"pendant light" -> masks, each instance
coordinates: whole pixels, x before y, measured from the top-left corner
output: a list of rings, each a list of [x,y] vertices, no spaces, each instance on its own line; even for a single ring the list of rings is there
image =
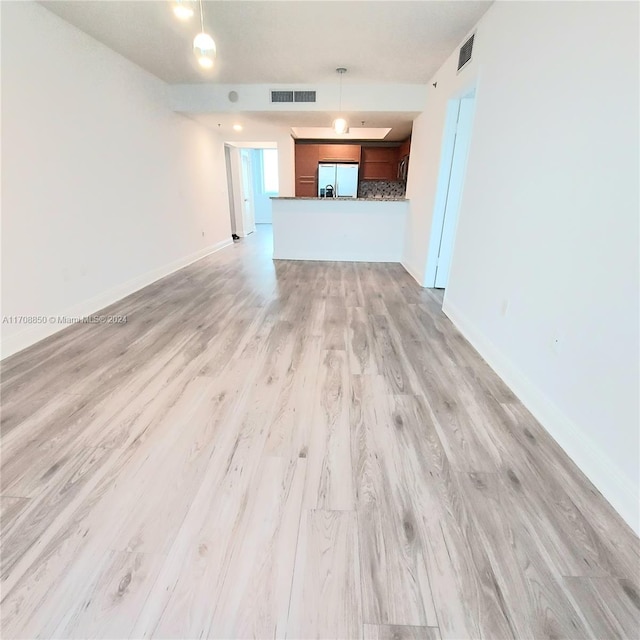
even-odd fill
[[[344,134],[348,133],[349,129],[348,122],[341,116],[334,120],[333,125],[334,131],[338,134]],[[342,76],[348,69],[341,67],[336,69],[336,71],[339,75],[340,80],[339,87],[339,112],[342,112]]]
[[[174,0],[173,5],[173,13],[179,20],[186,21],[194,16],[193,0]]]
[[[202,0],[199,0],[199,4],[201,21],[201,32],[195,36],[193,43],[194,52],[199,63],[204,69],[210,69],[213,67],[216,55],[216,46],[212,37],[205,32],[204,24]]]

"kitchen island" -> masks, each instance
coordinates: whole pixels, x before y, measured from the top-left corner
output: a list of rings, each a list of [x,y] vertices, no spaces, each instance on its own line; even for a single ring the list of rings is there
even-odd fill
[[[347,198],[273,197],[272,202],[274,250],[273,259],[294,260],[394,262],[401,262],[409,200],[402,198]]]

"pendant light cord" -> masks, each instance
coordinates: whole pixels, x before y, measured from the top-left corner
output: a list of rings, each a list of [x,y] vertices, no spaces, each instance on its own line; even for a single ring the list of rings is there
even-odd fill
[[[204,28],[203,11],[203,7],[202,0],[199,0],[199,4],[201,19],[201,30],[204,34]]]
[[[342,110],[342,79],[344,72],[340,71],[339,74],[340,81],[339,84],[339,111],[341,114]]]

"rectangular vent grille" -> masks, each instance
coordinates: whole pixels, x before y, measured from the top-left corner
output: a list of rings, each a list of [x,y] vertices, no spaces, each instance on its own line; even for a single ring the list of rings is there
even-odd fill
[[[297,91],[281,90],[271,90],[271,103],[316,103],[316,91],[302,90]]]
[[[459,52],[458,71],[462,69],[471,59],[474,39],[474,34],[463,44]]]
[[[294,98],[295,102],[302,103],[316,103],[316,91],[294,91]]]
[[[271,91],[271,103],[283,103],[294,102],[294,91]]]

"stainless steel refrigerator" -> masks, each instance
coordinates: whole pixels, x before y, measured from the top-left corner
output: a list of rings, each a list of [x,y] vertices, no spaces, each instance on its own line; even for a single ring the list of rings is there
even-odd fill
[[[358,175],[359,165],[356,163],[320,163],[318,171],[318,196],[326,192],[326,187],[329,185],[333,186],[335,197],[349,197],[356,198],[358,190]]]

